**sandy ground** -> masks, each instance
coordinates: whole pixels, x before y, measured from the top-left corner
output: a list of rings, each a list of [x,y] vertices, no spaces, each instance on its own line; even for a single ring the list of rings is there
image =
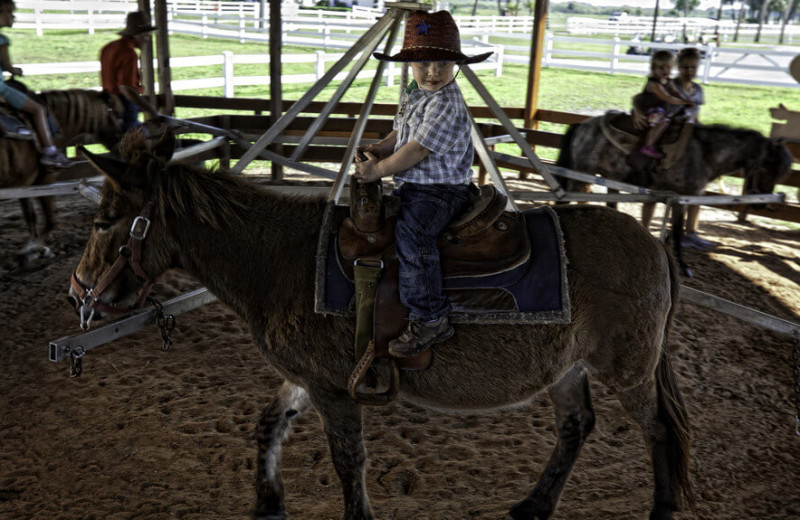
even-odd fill
[[[50,340],[79,333],[77,318],[65,300],[69,277],[81,255],[95,206],[77,194],[58,199],[60,226],[49,239],[56,258],[36,262],[28,273],[13,271],[13,256],[27,241],[16,201],[0,201],[0,306],[3,326],[0,431],[0,519],[246,519],[254,506],[255,421],[281,382],[251,340],[243,322],[222,304],[214,303],[178,317],[172,350],[162,352],[159,332],[153,327],[91,351],[85,358],[83,376],[71,380],[67,362],[49,363],[46,351]],[[683,302],[670,341],[675,365],[693,425],[692,468],[698,499],[696,511],[682,514],[683,519],[800,519],[800,437],[796,436],[791,342],[784,337],[748,325],[720,313]],[[499,519],[532,488],[554,444],[551,406],[543,396],[521,410],[465,415],[435,412],[400,403],[365,411],[366,446],[369,452],[368,489],[378,519]],[[800,322],[800,232],[759,222],[739,224],[732,213],[705,210],[703,236],[721,244],[713,253],[686,252],[696,276],[685,284],[791,321]],[[554,519],[645,519],[650,508],[652,488],[648,457],[640,432],[605,388],[592,384],[598,423],[577,463]],[[343,501],[317,415],[311,411],[300,418],[282,453],[288,512],[296,519],[340,519]],[[156,295],[164,300],[198,286],[183,273],[170,272],[156,285]]]

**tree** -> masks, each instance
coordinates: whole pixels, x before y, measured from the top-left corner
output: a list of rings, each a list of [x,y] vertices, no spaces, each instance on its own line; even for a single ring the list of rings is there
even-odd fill
[[[675,8],[683,11],[684,18],[688,18],[692,10],[696,8],[700,4],[699,0],[675,0]],[[683,29],[683,39],[684,43],[687,42],[687,26],[684,20]]]
[[[742,22],[744,15],[745,11],[747,7],[743,1],[740,5],[739,13],[737,18],[737,22],[734,34],[733,42],[738,42],[738,37],[740,26]]]
[[[761,33],[764,22],[769,11],[769,6],[772,0],[762,0],[760,7],[758,28],[754,40],[757,44],[760,40]]]
[[[722,13],[724,5],[729,4],[733,7],[734,0],[720,0],[719,8],[718,8],[716,20],[717,22],[715,26],[714,37],[718,46],[720,42],[719,33],[719,25],[722,19]]]
[[[675,8],[683,12],[683,17],[689,17],[690,13],[699,6],[701,0],[675,0]]]
[[[794,0],[790,1],[787,1],[783,15],[781,30],[779,39],[779,43],[782,44],[784,43],[784,38],[785,28],[787,23],[794,15],[800,2],[800,0]]]

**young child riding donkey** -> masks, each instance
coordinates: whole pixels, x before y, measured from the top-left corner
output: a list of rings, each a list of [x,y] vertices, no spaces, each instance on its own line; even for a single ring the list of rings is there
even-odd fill
[[[378,143],[360,147],[356,151],[355,178],[358,183],[369,183],[391,175],[398,186],[395,192],[401,201],[396,227],[396,250],[399,263],[399,289],[401,301],[409,310],[408,325],[401,335],[389,343],[389,353],[397,357],[410,357],[424,352],[434,344],[449,339],[454,333],[447,316],[450,308],[442,289],[442,272],[437,240],[453,218],[463,212],[469,203],[474,151],[471,139],[471,121],[467,106],[455,81],[454,67],[484,61],[491,53],[470,57],[461,52],[459,32],[455,22],[447,11],[432,13],[417,11],[412,14],[407,22],[402,50],[392,57],[378,52],[373,55],[379,60],[410,63],[414,80],[407,89],[390,134]]]

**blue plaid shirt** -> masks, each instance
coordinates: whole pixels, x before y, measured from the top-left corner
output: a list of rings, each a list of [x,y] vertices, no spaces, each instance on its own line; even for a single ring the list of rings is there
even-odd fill
[[[455,80],[435,92],[417,88],[405,94],[404,107],[395,117],[393,127],[397,132],[396,151],[413,139],[431,152],[417,164],[393,176],[395,183],[408,182],[422,184],[465,184],[471,180],[474,151],[470,133],[471,125],[468,109]]]

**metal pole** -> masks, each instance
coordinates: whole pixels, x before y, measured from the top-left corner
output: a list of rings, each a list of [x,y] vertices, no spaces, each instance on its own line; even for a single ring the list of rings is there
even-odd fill
[[[361,55],[352,66],[346,77],[339,86],[334,94],[320,112],[308,129],[290,158],[293,161],[298,161],[306,149],[309,143],[325,123],[345,92],[351,85],[361,71],[384,36],[386,32],[380,32],[371,41],[365,42],[366,46],[362,50]],[[399,22],[399,17],[391,27],[387,27],[387,31],[390,29],[396,29]],[[376,75],[380,81],[380,75]],[[379,64],[383,65],[383,61]],[[381,75],[383,68],[381,67]]]
[[[526,102],[524,114],[524,126],[527,128],[534,128],[536,124],[535,116],[538,109],[539,86],[540,82],[541,67],[546,26],[547,13],[549,0],[536,0],[534,18],[529,67],[529,72]]]
[[[282,70],[281,61],[282,39],[281,0],[270,0],[269,13],[270,13],[269,32],[270,42],[269,46],[270,58],[269,70],[270,82],[270,122],[273,126],[279,119],[282,113],[282,85],[281,78]],[[280,163],[272,162],[272,169],[273,180],[283,180],[283,168]],[[270,149],[280,155],[283,151],[281,145],[276,145]]]
[[[383,35],[387,29],[400,15],[400,10],[391,8],[380,20],[361,37],[351,49],[347,51],[341,59],[333,65],[329,71],[316,83],[309,90],[303,97],[292,105],[287,112],[258,139],[239,160],[231,170],[232,173],[241,173],[247,165],[259,155],[261,151],[275,139],[308,105],[328,84],[340,71],[344,69],[365,46],[369,42],[379,33]]]
[[[552,191],[558,196],[563,196],[565,192],[558,182],[551,173],[549,167],[540,160],[524,137],[514,125],[508,116],[494,99],[472,70],[467,66],[463,66],[461,70],[496,117],[512,137],[523,153],[528,159],[530,163],[543,178]]]
[[[360,142],[370,114],[387,62],[380,61],[366,98],[352,132],[346,149],[344,158],[334,185],[331,190],[328,200],[333,200],[336,204],[341,197],[346,177],[352,163],[353,152]],[[407,17],[409,13],[405,12],[403,17],[396,20],[391,30],[385,46],[385,53],[390,53],[403,22]]]

